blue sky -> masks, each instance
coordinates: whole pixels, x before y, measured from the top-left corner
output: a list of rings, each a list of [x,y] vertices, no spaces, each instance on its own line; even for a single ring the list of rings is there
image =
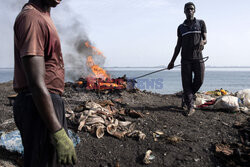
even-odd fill
[[[171,58],[176,44],[177,37],[176,33],[178,25],[182,23],[185,18],[183,11],[184,4],[189,1],[179,0],[64,0],[58,7],[52,10],[52,15],[62,41],[62,48],[65,60],[69,54],[76,55],[74,50],[72,44],[77,35],[87,36],[90,41],[98,48],[102,51],[106,59],[104,66],[118,66],[122,67],[129,66],[150,66],[167,65]],[[203,55],[211,57],[206,64],[213,66],[250,66],[250,48],[249,44],[250,36],[250,12],[249,8],[250,4],[249,0],[234,1],[230,0],[222,0],[218,1],[212,0],[208,1],[202,0],[195,0],[196,8],[195,18],[204,20],[207,26],[208,34],[208,43],[205,48]],[[13,67],[13,35],[12,28],[15,17],[20,9],[21,3],[25,0],[20,0],[18,5],[15,0],[8,0],[8,2],[4,2],[2,8],[0,15],[1,26],[0,31],[1,35],[0,44],[1,48],[0,53],[1,58],[0,67]],[[81,55],[77,55],[73,61],[82,60]],[[64,61],[67,66],[71,66],[72,61]],[[176,59],[176,64],[179,64],[180,59]]]

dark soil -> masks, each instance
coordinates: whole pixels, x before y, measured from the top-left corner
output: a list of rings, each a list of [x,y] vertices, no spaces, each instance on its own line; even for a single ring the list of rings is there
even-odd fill
[[[152,150],[152,153],[155,157],[148,166],[156,167],[165,166],[195,166],[199,167],[218,166],[224,166],[224,161],[221,161],[215,153],[214,147],[216,143],[240,143],[239,130],[233,126],[237,123],[244,123],[250,117],[241,113],[233,113],[214,111],[197,110],[193,116],[189,117],[184,116],[181,106],[181,96],[177,94],[167,95],[162,95],[138,90],[133,92],[124,91],[102,92],[95,92],[80,90],[75,90],[70,87],[66,87],[65,93],[63,96],[67,108],[73,109],[77,106],[85,101],[92,100],[96,102],[109,99],[112,100],[117,108],[122,108],[133,109],[144,114],[143,118],[125,118],[136,123],[136,128],[146,134],[145,140],[138,140],[126,137],[120,140],[107,134],[102,138],[98,139],[94,136],[84,131],[78,133],[81,139],[81,143],[76,148],[78,159],[77,167],[90,167],[101,166],[106,167],[145,166],[142,161],[147,150]],[[9,104],[7,96],[14,93],[12,89],[12,82],[0,83],[0,130],[6,131],[10,131],[16,128],[12,120],[13,118],[12,108]],[[1,149],[0,152],[0,162],[6,161],[17,167],[20,157],[18,154],[9,153]],[[154,140],[153,133],[158,130],[162,131],[165,134],[156,141]],[[172,136],[178,137],[181,141],[173,142],[166,139]],[[2,123],[10,118],[10,123],[2,125]],[[122,99],[119,103],[115,99]]]

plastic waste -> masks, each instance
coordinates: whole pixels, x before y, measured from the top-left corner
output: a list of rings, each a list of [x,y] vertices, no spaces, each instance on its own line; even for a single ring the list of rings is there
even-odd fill
[[[250,108],[250,89],[246,89],[242,90],[241,90],[237,92],[236,91],[236,96],[241,100],[243,105],[246,107]]]
[[[232,96],[226,95],[228,96],[223,96],[217,99],[214,105],[213,104],[213,109],[222,109],[230,111],[239,111],[239,98],[234,96]]]
[[[212,97],[211,95],[200,93],[196,93],[195,108],[197,108],[198,107],[199,108],[198,106],[202,105],[206,103],[216,99],[217,98]]]
[[[0,147],[1,147],[11,152],[17,152],[21,154],[25,153],[24,152],[24,148],[23,147],[21,138],[19,130],[15,130],[8,133],[6,133],[2,131],[0,131]],[[73,142],[74,146],[75,146],[80,143],[80,139],[78,135],[70,130],[68,130],[68,132],[69,136]]]
[[[221,96],[223,96],[228,94],[228,91],[225,90],[221,88],[222,89],[217,89],[213,91],[209,91],[204,94],[210,95]]]

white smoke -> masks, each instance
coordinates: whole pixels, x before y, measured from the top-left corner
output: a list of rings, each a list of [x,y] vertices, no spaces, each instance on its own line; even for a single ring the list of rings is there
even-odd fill
[[[86,60],[88,56],[92,56],[96,64],[102,66],[105,61],[105,57],[98,55],[96,55],[92,48],[88,48],[85,46],[85,42],[89,42],[93,47],[93,44],[89,38],[85,29],[84,18],[76,14],[72,8],[71,10],[69,3],[73,2],[70,0],[68,1],[64,1],[56,10],[52,11],[52,15],[61,39],[63,53],[65,62],[67,79],[75,80],[80,78],[78,77],[86,77],[90,73],[89,69],[86,64]]]

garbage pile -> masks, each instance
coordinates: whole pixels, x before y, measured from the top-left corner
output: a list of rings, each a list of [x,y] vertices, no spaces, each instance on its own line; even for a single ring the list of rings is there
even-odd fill
[[[102,138],[105,134],[105,132],[112,136],[122,140],[125,136],[134,138],[140,140],[144,140],[146,136],[144,133],[138,130],[135,130],[135,124],[130,121],[126,121],[125,116],[129,116],[133,118],[139,118],[144,116],[140,113],[135,111],[136,110],[124,109],[125,108],[118,109],[113,106],[115,106],[113,102],[109,100],[105,100],[98,103],[91,101],[83,102],[83,104],[79,105],[74,110],[67,109],[66,117],[71,125],[76,126],[78,132],[83,130],[95,135],[98,138]]]
[[[240,111],[246,113],[246,114],[250,114],[250,89],[246,89],[242,90],[239,91],[234,94],[232,93],[230,94],[226,91],[222,89],[221,90],[211,91],[206,92],[197,94],[197,97],[195,102],[196,108],[202,109],[219,110],[224,110],[234,112]]]

